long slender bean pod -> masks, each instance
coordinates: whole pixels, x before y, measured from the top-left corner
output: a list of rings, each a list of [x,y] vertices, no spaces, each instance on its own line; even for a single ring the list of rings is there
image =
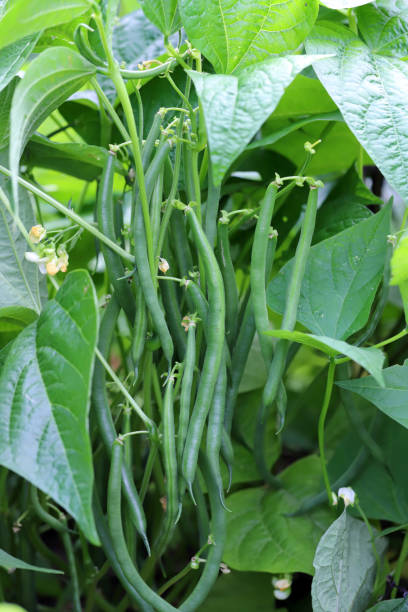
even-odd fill
[[[173,338],[178,358],[182,361],[184,358],[186,350],[186,339],[181,325],[182,317],[177,297],[176,288],[175,283],[164,281],[161,285],[161,291],[163,303],[169,328]]]
[[[153,281],[150,274],[149,260],[148,260],[144,225],[141,207],[137,205],[135,212],[134,226],[135,244],[135,257],[138,273],[139,281],[142,288],[146,305],[149,311],[155,328],[160,338],[162,346],[163,352],[169,364],[170,364],[173,356],[174,350],[173,342],[157,295]]]
[[[174,239],[174,243],[172,245],[180,275],[187,278],[188,273],[193,267],[193,260],[190,247],[187,236],[187,231],[186,231],[184,215],[182,211],[174,210],[171,219],[170,224],[172,235]]]
[[[183,320],[187,335],[187,343],[181,387],[179,422],[177,441],[177,454],[179,463],[181,463],[190,416],[191,398],[192,387],[196,358],[196,322],[193,317],[187,317]]]
[[[224,428],[224,418],[227,383],[227,378],[226,361],[224,356],[221,363],[208,419],[206,443],[206,455],[216,482],[217,487],[222,505],[225,506],[223,484],[220,468],[220,453]]]
[[[166,502],[165,517],[161,532],[155,545],[155,552],[159,557],[164,551],[172,535],[179,511],[178,482],[178,474],[177,457],[175,435],[173,399],[174,378],[171,374],[167,383],[164,397],[162,421],[163,425],[162,442],[164,465],[164,469],[166,481]]]
[[[121,484],[122,462],[122,443],[116,440],[112,447],[112,454],[108,485],[108,502],[107,506],[108,524],[111,540],[119,563],[127,580],[131,583],[141,598],[147,602],[160,612],[174,612],[176,609],[165,601],[146,584],[135,567],[130,557],[126,544],[123,531],[121,512]]]
[[[99,360],[95,360],[92,388],[92,404],[94,408],[99,429],[105,446],[109,453],[116,436],[116,433],[109,405],[106,389],[106,379],[105,370]],[[146,533],[146,520],[143,508],[133,481],[131,473],[127,465],[124,463],[122,476],[124,491],[132,518],[136,528],[143,540],[148,551],[150,551]],[[102,355],[106,358],[108,357],[109,349],[120,308],[115,296],[113,296],[107,306],[101,322],[99,334],[99,349]]]
[[[146,306],[145,305],[143,293],[139,283],[136,289],[136,311],[133,329],[133,334],[131,350],[131,355],[136,377],[137,378],[140,360],[143,354],[146,340],[147,324]]]
[[[211,538],[213,542],[209,549],[208,557],[202,574],[198,582],[192,592],[182,604],[178,608],[183,612],[193,612],[199,608],[208,595],[218,576],[226,539],[226,512],[221,503],[216,485],[214,476],[206,456],[203,452],[200,457],[200,466],[209,494],[211,514]]]
[[[208,169],[208,188],[205,217],[205,232],[211,246],[214,247],[216,242],[217,232],[217,218],[221,192],[221,185],[215,186],[213,180],[211,162]]]
[[[293,330],[295,326],[302,282],[306,265],[307,258],[313,235],[317,208],[318,194],[318,189],[310,189],[300,237],[296,251],[293,268],[286,295],[286,305],[282,323],[282,329]],[[254,443],[254,454],[258,469],[264,480],[277,487],[278,483],[276,478],[272,476],[266,462],[264,448],[266,423],[269,410],[276,398],[284,371],[289,344],[287,340],[279,340],[276,346],[263,394],[263,400],[258,411]]]
[[[239,305],[239,299],[234,267],[232,261],[230,249],[228,230],[228,223],[224,223],[222,216],[218,223],[218,250],[220,267],[224,282],[226,301],[226,336],[228,344],[231,348],[235,340],[237,326]]]
[[[208,415],[221,362],[224,345],[225,321],[225,298],[222,277],[216,258],[195,213],[192,208],[187,207],[186,212],[195,241],[206,271],[208,293],[207,346],[202,370],[195,403],[188,430],[182,464],[182,472],[190,491],[194,480],[197,464],[199,450],[206,419]]]
[[[140,608],[144,612],[153,612],[153,608],[148,603],[143,600],[138,592],[125,575],[113,546],[106,522],[106,518],[103,514],[100,502],[96,492],[94,492],[93,507],[93,512],[98,533],[103,549],[110,564],[117,577],[130,597]]]
[[[114,213],[113,182],[115,167],[114,165],[115,155],[109,154],[102,175],[98,191],[97,206],[97,212],[98,226],[101,232],[105,234],[110,240],[116,241],[116,236],[114,218]],[[101,243],[101,247],[105,262],[109,280],[116,293],[119,302],[131,323],[133,323],[135,314],[134,297],[128,282],[125,278],[125,270],[120,256],[103,243]]]
[[[163,114],[160,109],[155,115],[153,121],[142,150],[142,161],[144,170],[146,170],[150,162],[155,145],[157,140],[160,136],[160,130],[163,120]]]
[[[259,215],[255,231],[251,257],[250,278],[252,303],[256,328],[264,360],[268,367],[271,360],[273,351],[271,339],[263,334],[269,329],[269,322],[266,295],[266,289],[265,285],[267,253],[269,240],[271,222],[278,189],[276,185],[272,183],[268,188],[260,208]]]

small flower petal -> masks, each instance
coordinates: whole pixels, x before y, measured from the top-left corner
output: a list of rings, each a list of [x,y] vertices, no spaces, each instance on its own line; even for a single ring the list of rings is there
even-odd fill
[[[346,507],[350,505],[354,505],[355,501],[355,491],[350,487],[343,487],[338,490],[338,497],[343,499],[345,506]]]

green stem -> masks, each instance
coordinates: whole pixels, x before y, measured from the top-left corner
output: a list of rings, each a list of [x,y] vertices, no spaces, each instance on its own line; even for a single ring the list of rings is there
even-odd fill
[[[30,192],[38,196],[75,223],[88,231],[118,254],[124,259],[133,263],[134,259],[133,256],[107,237],[91,224],[86,221],[79,215],[72,210],[44,192],[33,184],[18,176],[17,179],[18,183]],[[11,178],[11,171],[0,164],[0,173],[1,173]]]
[[[130,136],[116,111],[108,98],[96,79],[97,78],[92,78],[91,82],[96,92],[102,107],[103,104],[111,116],[112,119],[125,141],[130,141]]]
[[[326,385],[325,393],[322,407],[318,423],[318,438],[320,457],[322,471],[326,490],[328,496],[329,504],[332,505],[332,492],[327,469],[324,444],[325,422],[329,407],[333,387],[335,370],[336,364],[334,360],[330,359]]]
[[[152,278],[154,278],[155,268],[154,258],[153,239],[150,220],[149,207],[148,199],[147,195],[139,137],[131,103],[127,89],[122,77],[119,66],[113,55],[108,43],[104,29],[101,14],[97,12],[95,19],[108,62],[110,76],[115,86],[128,126],[129,133],[132,144],[132,150],[134,158],[136,176],[138,185],[140,201],[141,203],[145,228],[146,240],[148,257]]]
[[[153,431],[155,429],[155,425],[151,419],[147,416],[134,399],[130,394],[109,364],[105,359],[101,353],[98,348],[95,348],[95,353],[97,357],[109,375],[118,387],[121,392],[135,410],[138,415],[145,424],[149,431]]]
[[[403,330],[391,337],[372,346],[371,348],[380,348],[390,344],[402,338],[408,334],[408,329],[403,329]],[[346,357],[335,359],[336,366],[347,362],[352,358]]]
[[[80,592],[77,569],[76,567],[75,560],[74,552],[71,539],[68,533],[64,532],[66,533],[62,533],[62,538],[67,557],[71,580],[71,584],[73,593],[73,599],[72,603],[74,612],[82,612],[82,608],[80,600]]]
[[[379,578],[381,570],[381,563],[375,543],[375,538],[373,530],[371,524],[370,524],[366,515],[359,503],[357,499],[355,504],[367,528],[369,532],[371,542],[374,556],[376,560],[377,571],[376,582]]]
[[[400,581],[402,570],[408,555],[408,529],[405,533],[400,553],[396,566],[395,570],[394,579],[395,584],[396,583],[397,587],[394,588],[392,592],[391,597],[393,599],[395,598],[398,590],[398,586]]]

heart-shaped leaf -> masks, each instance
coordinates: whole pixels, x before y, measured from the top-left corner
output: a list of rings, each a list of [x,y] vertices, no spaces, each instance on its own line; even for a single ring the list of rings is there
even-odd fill
[[[406,361],[403,365],[395,365],[383,370],[383,376],[385,384],[384,388],[371,376],[351,380],[337,381],[337,385],[343,388],[354,392],[368,400],[388,416],[408,428],[408,364]]]
[[[13,174],[14,192],[17,193],[16,183],[17,179],[19,159],[28,139],[34,131],[50,113],[72,94],[83,86],[95,72],[95,67],[84,59],[78,54],[66,47],[54,47],[43,52],[30,64],[24,78],[17,86],[14,93],[10,122],[10,131],[11,135],[10,144],[10,168]]]
[[[181,27],[181,24],[177,6],[177,0],[141,0],[140,4],[147,18],[158,27],[165,36],[168,36],[173,33]]]
[[[213,75],[190,71],[204,114],[212,164],[214,184],[218,185],[231,164],[245,148],[248,143],[277,105],[286,88],[297,74],[314,60],[305,56],[289,56],[273,58],[242,70],[239,75]]]
[[[345,509],[340,517],[333,523],[322,537],[317,548],[314,561],[315,573],[312,584],[312,599],[314,612],[332,612],[336,610],[366,610],[372,595],[376,573],[376,559],[373,552],[370,534],[364,522],[353,518]],[[382,539],[376,539],[376,546],[380,556],[386,548],[386,542]]]
[[[179,8],[183,24],[189,39],[210,61],[218,73],[231,73],[264,60],[272,54],[293,51],[299,46],[308,34],[317,17],[318,3],[314,0],[289,0],[281,4],[275,0],[242,0],[236,3],[229,0],[179,0]]]
[[[36,322],[28,326],[17,338],[7,356],[0,376],[0,464],[22,476],[49,495],[72,515],[91,542],[98,543],[91,506],[92,501],[93,473],[91,448],[88,430],[88,415],[90,386],[97,335],[98,314],[95,291],[88,273],[81,269],[69,274],[53,300],[48,302]]]
[[[0,551],[0,566],[8,571],[16,569],[20,569],[33,571],[45,573],[58,574],[62,574],[63,572],[59,570],[54,570],[52,569],[35,566],[25,562],[9,554],[1,548]]]
[[[406,62],[394,57],[386,57],[373,51],[348,29],[341,25],[330,22],[320,22],[313,30],[306,43],[308,53],[335,54],[335,56],[316,63],[314,67],[317,74],[331,96],[338,106],[348,126],[389,182],[405,200],[408,200],[408,185],[406,178],[408,171],[408,112],[404,100],[408,98],[408,67]]]
[[[265,333],[273,337],[286,339],[290,341],[300,343],[322,351],[328,355],[334,357],[339,354],[343,354],[360,365],[369,372],[370,372],[381,387],[384,387],[384,382],[382,374],[382,368],[385,357],[384,353],[380,349],[372,348],[362,348],[351,345],[343,341],[328,337],[302,333],[297,331],[279,330],[272,330]]]
[[[359,30],[368,46],[374,51],[383,55],[388,55],[403,58],[407,56],[408,30],[408,8],[406,4],[383,2],[370,3],[357,9],[358,25]]]
[[[367,612],[408,612],[408,603],[406,599],[402,599],[398,598],[400,599],[396,599],[385,601],[383,601],[368,609]]]
[[[386,206],[380,212],[332,237],[318,243],[310,249],[301,291],[297,319],[315,334],[343,340],[362,328],[368,320],[370,309],[383,274],[387,250],[387,236],[390,230],[390,222],[391,206]],[[284,313],[286,293],[293,265],[292,259],[279,272],[269,285],[267,290],[268,306],[277,313]]]
[[[27,242],[14,222],[1,200],[0,201],[0,282],[1,286],[0,297],[0,310],[12,307],[22,307],[38,314],[41,309],[41,305],[45,298],[45,280],[40,273],[38,267],[26,261],[24,255],[28,248]],[[20,202],[20,218],[27,231],[34,225],[35,221],[28,192],[23,191]],[[12,192],[10,179],[0,175],[0,187],[10,201]]]
[[[227,505],[231,512],[227,514],[227,540],[223,560],[234,569],[242,571],[255,571],[275,573],[296,572],[313,573],[312,562],[317,543],[323,532],[330,525],[331,513],[328,508],[317,508],[307,515],[293,518],[286,516],[298,508],[300,500],[318,492],[320,485],[321,466],[317,456],[310,456],[294,463],[281,474],[283,488],[277,491],[272,491],[262,487],[241,490],[227,497]]]
[[[0,91],[3,90],[17,73],[29,57],[38,39],[39,35],[35,35],[26,37],[0,50]]]
[[[58,24],[70,21],[87,11],[90,7],[88,0],[59,0],[56,2],[50,2],[50,0],[15,0],[10,6],[3,16],[0,21],[0,48],[4,47],[27,36]]]

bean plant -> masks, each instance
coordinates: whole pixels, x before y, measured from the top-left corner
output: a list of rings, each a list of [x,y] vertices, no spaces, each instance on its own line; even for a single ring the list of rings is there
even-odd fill
[[[274,610],[328,612],[407,610],[408,578],[408,361],[407,329],[408,297],[408,64],[408,2],[385,0],[289,0],[283,4],[267,0],[0,0],[0,596],[2,612],[18,611],[263,612]]]

